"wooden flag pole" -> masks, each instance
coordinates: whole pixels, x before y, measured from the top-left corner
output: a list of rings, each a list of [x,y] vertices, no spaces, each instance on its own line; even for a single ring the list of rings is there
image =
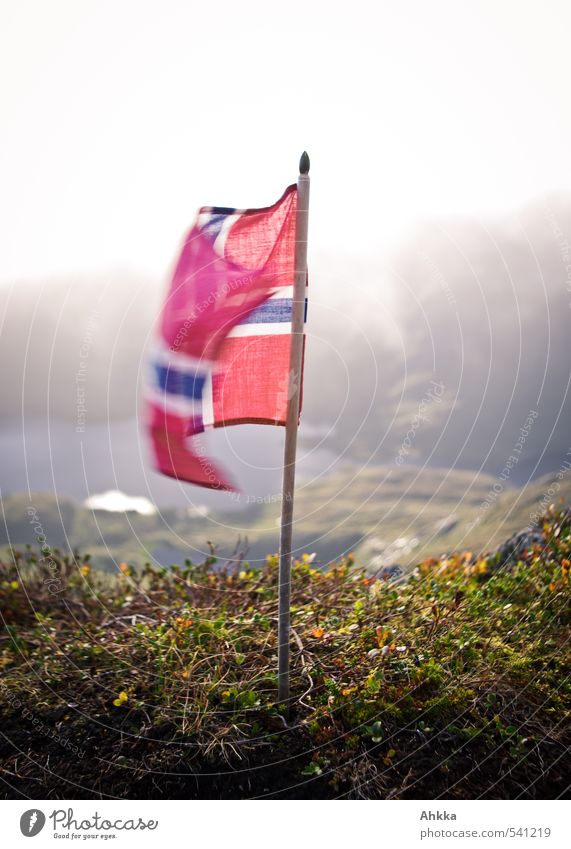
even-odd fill
[[[285,436],[281,524],[279,556],[278,664],[278,702],[287,703],[290,696],[290,601],[293,517],[296,454],[302,371],[307,265],[307,245],[310,183],[309,174],[310,160],[305,151],[300,160],[297,193],[295,271],[292,310],[292,331],[289,366],[288,399]]]

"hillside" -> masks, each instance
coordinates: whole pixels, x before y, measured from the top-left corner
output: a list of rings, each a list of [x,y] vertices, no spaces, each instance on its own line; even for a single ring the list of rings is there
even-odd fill
[[[569,678],[571,511],[550,509],[515,554],[507,548],[484,555],[461,552],[421,561],[407,582],[395,585],[357,570],[350,556],[322,571],[305,555],[295,563],[292,586],[293,697],[287,711],[275,704],[277,560],[270,555],[260,569],[243,562],[231,570],[217,567],[214,558],[164,571],[123,564],[115,576],[90,568],[88,555],[77,559],[52,552],[45,557],[15,552],[0,567],[0,606],[3,613],[0,764],[5,796],[13,798],[251,798],[553,798],[568,795],[571,691]]]
[[[324,564],[353,551],[357,565],[375,571],[382,566],[397,562],[406,570],[433,552],[465,548],[475,551],[488,550],[530,523],[531,518],[559,499],[571,504],[571,455],[560,471],[520,487],[506,485],[497,495],[498,478],[463,470],[408,466],[367,466],[363,468],[348,464],[327,476],[311,481],[300,480],[296,493],[294,539],[298,555],[304,552],[316,553],[318,563]],[[50,546],[91,551],[93,564],[111,570],[120,562],[134,563],[148,560],[163,565],[203,559],[210,551],[209,542],[215,542],[220,563],[232,557],[237,546],[255,566],[263,565],[267,553],[277,551],[280,504],[275,498],[266,503],[246,503],[241,511],[200,514],[194,509],[166,508],[151,516],[86,509],[72,500],[41,493],[6,496],[1,501],[0,543],[22,546],[36,543],[38,526]]]

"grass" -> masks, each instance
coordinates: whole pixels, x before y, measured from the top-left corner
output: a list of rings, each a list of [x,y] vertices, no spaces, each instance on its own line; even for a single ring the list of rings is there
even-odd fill
[[[292,585],[292,701],[286,709],[276,703],[277,558],[271,555],[260,569],[241,562],[219,568],[214,553],[198,566],[190,562],[164,570],[123,564],[115,576],[91,568],[88,557],[22,550],[0,565],[0,600],[3,619],[0,768],[6,797],[239,798],[258,796],[285,798],[554,798],[568,794],[571,688],[569,677],[571,512],[550,508],[541,521],[543,542],[521,553],[519,561],[501,565],[498,556],[461,552],[420,562],[408,581],[397,585],[373,578],[347,557],[323,571],[306,555],[294,563]]]

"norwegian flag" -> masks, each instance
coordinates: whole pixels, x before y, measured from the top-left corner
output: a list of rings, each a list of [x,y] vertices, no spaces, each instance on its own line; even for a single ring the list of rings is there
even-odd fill
[[[220,490],[234,490],[234,486],[194,445],[192,437],[208,428],[245,423],[284,425],[293,381],[289,374],[296,228],[297,186],[291,185],[276,204],[262,209],[241,210],[218,207],[202,207],[184,242],[162,311],[157,336],[149,357],[145,391],[148,426],[156,468],[164,474],[199,485]]]

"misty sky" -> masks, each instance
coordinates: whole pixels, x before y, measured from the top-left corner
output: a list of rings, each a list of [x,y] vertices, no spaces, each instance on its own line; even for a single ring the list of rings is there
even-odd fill
[[[304,147],[311,153],[313,178],[310,250],[376,256],[391,247],[419,216],[447,213],[487,214],[509,210],[547,191],[571,190],[571,110],[568,102],[570,7],[564,3],[481,2],[470,5],[456,2],[352,3],[182,2],[127,0],[22,0],[3,7],[0,31],[0,117],[1,225],[0,280],[124,266],[164,274],[199,204],[262,205],[273,201],[296,176],[298,156]]]

